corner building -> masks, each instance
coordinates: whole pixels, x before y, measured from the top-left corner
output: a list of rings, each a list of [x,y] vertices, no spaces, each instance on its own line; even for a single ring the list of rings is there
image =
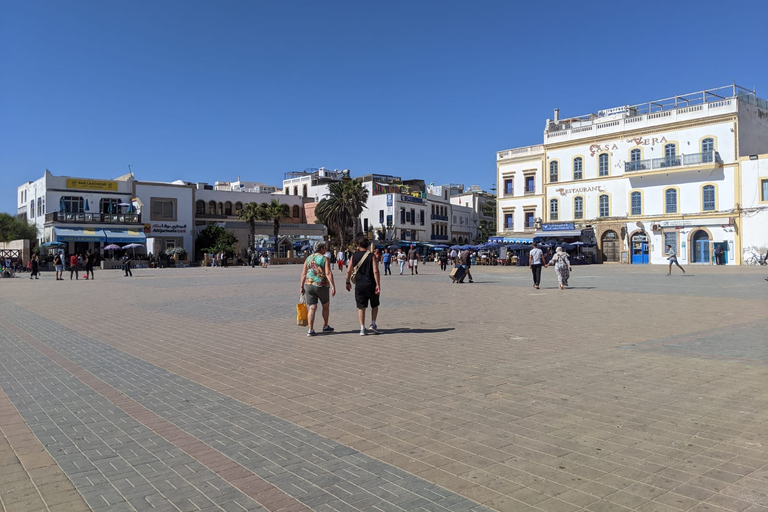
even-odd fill
[[[666,263],[665,246],[673,245],[682,264],[715,264],[714,251],[720,246],[725,253],[719,263],[741,264],[743,211],[741,196],[761,185],[757,181],[742,183],[742,166],[746,157],[768,151],[768,105],[753,92],[734,85],[635,105],[601,110],[596,114],[561,119],[557,109],[553,120],[547,120],[543,144],[497,152],[499,234],[503,236],[540,235],[535,230],[541,223],[550,228],[561,225],[575,233],[594,230],[598,261],[637,264]]]

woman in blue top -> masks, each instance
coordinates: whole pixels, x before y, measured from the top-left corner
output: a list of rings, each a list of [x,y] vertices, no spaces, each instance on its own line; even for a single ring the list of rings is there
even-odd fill
[[[384,270],[385,275],[391,275],[391,255],[389,250],[385,249],[383,254],[383,258]]]

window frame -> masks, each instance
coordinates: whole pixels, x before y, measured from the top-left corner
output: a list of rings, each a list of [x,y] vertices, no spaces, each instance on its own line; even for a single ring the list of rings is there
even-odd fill
[[[707,163],[714,162],[715,159],[714,156],[716,152],[715,145],[715,137],[711,136],[706,136],[700,140],[699,148],[702,154],[702,161]],[[709,151],[705,151],[705,143],[711,142],[711,148]],[[709,156],[705,156],[706,152],[711,154]]]
[[[525,193],[535,194],[536,192],[535,174],[529,174],[525,175]],[[531,190],[530,191],[528,187],[529,179],[533,186]]]
[[[664,215],[675,215],[679,214],[680,209],[679,204],[679,189],[676,187],[668,187],[663,190],[664,210]],[[670,204],[668,196],[672,192],[674,192],[675,203],[674,206],[674,211],[670,211]]]
[[[603,152],[598,155],[598,177],[603,177],[610,176],[610,154],[607,152]],[[603,168],[603,156],[605,163],[604,170]]]
[[[549,221],[555,221],[559,220],[559,199],[555,198],[551,198],[549,202]]]
[[[717,211],[717,187],[715,184],[707,183],[701,186],[700,194],[701,200],[701,212],[708,212]],[[705,196],[705,194],[708,189],[712,189],[711,208],[706,208],[708,202]]]
[[[580,195],[573,197],[573,204],[574,220],[580,220],[584,218],[584,197]],[[577,199],[581,203],[579,204],[580,208],[577,208]]]
[[[768,178],[760,178],[759,185],[760,183],[760,203],[768,203]]]
[[[631,190],[629,198],[629,216],[643,216],[643,191],[639,190]],[[634,198],[639,196],[639,206],[638,204],[639,211],[635,213],[635,209]]]
[[[549,183],[557,183],[559,180],[559,159],[552,159],[549,164]]]
[[[178,199],[170,197],[150,197],[150,221],[165,221],[176,222],[178,219]],[[170,204],[172,209],[172,216],[166,216],[165,211],[165,204]],[[156,204],[161,204],[161,214],[158,216],[155,211]]]
[[[583,180],[584,158],[581,156],[575,156],[572,161],[572,165],[573,179],[576,180]],[[577,167],[577,161],[578,163],[578,170]],[[578,171],[578,176],[577,174]]]
[[[611,217],[610,212],[611,204],[610,195],[605,193],[598,196],[598,217],[603,218]],[[607,203],[606,206],[606,214],[603,213],[603,206],[602,201],[604,197]]]
[[[503,212],[504,217],[504,221],[503,226],[504,226],[504,230],[514,230],[514,212],[510,213],[506,212]]]
[[[504,178],[504,196],[510,196],[514,195],[514,179],[513,177],[511,178]]]

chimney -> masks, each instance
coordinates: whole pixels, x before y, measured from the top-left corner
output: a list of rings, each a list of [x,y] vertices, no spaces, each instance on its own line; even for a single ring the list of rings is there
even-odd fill
[[[554,111],[554,121],[555,123],[559,123],[559,108],[555,108]]]

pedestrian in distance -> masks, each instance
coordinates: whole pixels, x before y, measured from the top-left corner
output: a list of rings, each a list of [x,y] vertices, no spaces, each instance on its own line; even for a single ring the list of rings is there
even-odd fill
[[[559,289],[562,290],[568,286],[568,281],[570,276],[571,266],[568,255],[563,249],[562,247],[557,247],[555,253],[548,263],[545,265],[545,269],[551,265],[554,265],[558,280]]]
[[[446,270],[448,261],[448,253],[444,248],[440,253],[439,257],[440,265],[441,270],[444,271]]]
[[[408,257],[409,267],[411,270],[411,275],[414,275],[414,270],[416,275],[418,275],[418,265],[420,256],[414,244],[411,244],[410,248],[408,252]]]
[[[389,250],[385,249],[382,257],[384,266],[384,275],[391,275],[391,264],[392,256]]]
[[[464,275],[456,282],[460,283],[464,283],[464,278],[467,277],[469,278],[469,283],[473,283],[472,275],[470,271],[471,265],[471,253],[469,249],[465,249],[458,257],[459,263],[464,270]]]
[[[683,274],[686,273],[682,266],[678,262],[676,252],[669,243],[666,247],[666,252],[669,263],[669,267],[667,276],[671,275],[672,266],[673,264],[682,270]]]
[[[724,251],[721,245],[717,245],[719,246],[716,246],[714,251],[715,263],[716,265],[720,265],[724,264],[723,257]]]
[[[346,255],[344,250],[340,249],[336,255],[336,259],[338,266],[339,271],[343,271],[344,263]]]
[[[33,254],[30,261],[31,265],[31,270],[30,279],[39,279],[39,258],[37,254]]]
[[[63,272],[64,268],[63,259],[63,253],[60,251],[55,254],[54,259],[53,260],[56,278],[56,280],[63,280]]]
[[[314,323],[318,301],[322,306],[322,313],[323,323],[322,332],[329,333],[335,331],[329,324],[330,297],[335,296],[336,290],[326,242],[319,241],[314,243],[314,253],[307,257],[304,263],[301,278],[301,293],[305,296],[308,309],[308,331],[307,336],[315,336]]]
[[[361,237],[357,242],[358,249],[350,258],[347,266],[346,279],[346,291],[351,291],[352,287],[351,276],[355,273],[355,298],[360,326],[360,335],[366,335],[370,332],[374,334],[379,334],[376,322],[380,303],[380,285],[379,260],[377,255],[369,251],[369,240],[365,237]],[[366,310],[370,304],[371,310],[371,323],[367,330],[365,324]]]
[[[131,276],[132,278],[132,273],[131,268],[132,260],[130,254],[127,252],[123,255],[122,260],[123,267],[124,273],[124,277],[128,277]]]
[[[401,249],[403,248],[398,248],[397,255],[397,259],[399,267],[400,273],[400,275],[403,275],[403,273],[407,257],[405,252]]]
[[[70,257],[70,279],[71,281],[74,273],[75,280],[79,280],[78,272],[79,270],[79,259],[77,255],[73,253]]]
[[[534,242],[529,254],[529,268],[531,269],[534,283],[533,287],[536,289],[540,289],[541,274],[541,270],[544,263],[544,256],[542,252],[538,247],[538,244]]]
[[[85,261],[85,278],[93,280],[95,278],[94,273],[94,268],[96,257],[94,253],[89,249],[86,254]]]

